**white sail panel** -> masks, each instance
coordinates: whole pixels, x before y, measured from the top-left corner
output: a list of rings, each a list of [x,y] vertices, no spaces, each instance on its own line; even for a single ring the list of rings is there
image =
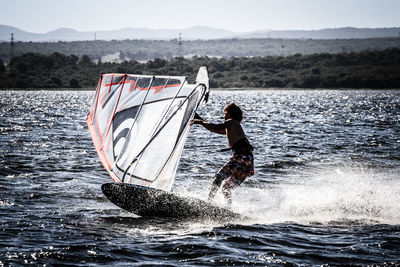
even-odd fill
[[[131,132],[126,141],[126,147],[124,151],[121,151],[122,154],[116,163],[117,167],[123,170],[127,168],[135,157],[139,155],[142,150],[150,140],[152,136],[155,132],[158,125],[162,119],[165,112],[169,105],[172,100],[166,100],[151,104],[144,104],[141,108],[140,112],[137,116]]]
[[[186,107],[186,111],[182,120],[180,130],[179,137],[175,146],[174,152],[173,152],[168,160],[165,165],[157,176],[158,178],[153,184],[154,187],[159,188],[166,190],[170,189],[172,187],[176,174],[178,167],[179,162],[190,128],[189,124],[189,120],[192,119],[193,115],[197,109],[197,105],[201,100],[204,96],[200,90],[196,90],[188,100],[188,103]]]
[[[186,100],[182,108],[177,110],[177,112],[174,116],[168,123],[164,122],[162,123],[166,123],[163,130],[159,132],[159,134],[149,143],[147,147],[140,156],[140,160],[133,166],[132,170],[129,170],[133,176],[142,177],[146,177],[146,180],[154,181],[161,170],[170,156],[176,144],[179,131],[182,121],[187,103]],[[155,106],[154,104],[148,106]]]

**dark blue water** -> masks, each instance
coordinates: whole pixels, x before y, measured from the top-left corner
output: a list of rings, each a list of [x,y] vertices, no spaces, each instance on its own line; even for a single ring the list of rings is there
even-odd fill
[[[222,120],[222,108],[233,99],[245,110],[244,128],[256,148],[255,154],[256,174],[234,192],[232,209],[245,215],[248,219],[224,222],[154,218],[142,218],[121,210],[105,199],[100,188],[101,184],[112,181],[103,169],[91,142],[85,123],[85,117],[93,92],[12,92],[0,91],[0,265],[66,265],[70,266],[129,265],[212,266],[237,265],[276,266],[289,265],[380,265],[400,264],[400,91],[299,91],[280,90],[276,91],[212,91],[209,104],[198,111],[202,116],[212,121]],[[229,158],[229,152],[216,152],[227,145],[224,136],[214,135],[195,125],[191,130],[174,187],[176,193],[205,199],[214,173]],[[219,194],[216,199],[217,204],[224,204]]]

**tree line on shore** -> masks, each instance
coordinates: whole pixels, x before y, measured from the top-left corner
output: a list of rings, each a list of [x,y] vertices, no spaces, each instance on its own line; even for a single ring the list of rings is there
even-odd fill
[[[336,39],[332,40],[316,39],[281,39],[277,38],[233,39],[195,40],[187,40],[179,41],[178,39],[166,40],[126,40],[98,41],[48,42],[15,42],[13,48],[15,56],[20,56],[29,52],[50,55],[57,52],[67,55],[75,55],[79,57],[86,55],[95,60],[110,61],[116,60],[120,62],[127,60],[145,61],[157,58],[169,60],[178,56],[206,55],[226,58],[233,57],[280,56],[287,56],[299,53],[303,55],[309,55],[317,53],[327,53],[331,54],[367,51],[384,50],[390,48],[400,48],[400,38],[396,37],[390,38],[348,39]],[[0,42],[0,59],[8,62],[10,55],[10,42]]]
[[[0,59],[0,88],[15,88],[19,89],[36,88],[94,88],[101,74],[108,73],[125,73],[155,75],[182,75],[189,76],[189,80],[193,82],[199,66],[208,66],[210,78],[210,87],[215,88],[368,88],[377,89],[400,88],[400,48],[392,48],[381,51],[371,51],[331,54],[326,53],[307,55],[296,54],[288,56],[243,57],[215,58],[204,56],[195,56],[191,58],[175,57],[169,60],[157,58],[143,63],[133,60],[120,63],[95,62],[88,56],[67,55],[56,52],[50,55],[28,53],[12,58],[6,66]]]

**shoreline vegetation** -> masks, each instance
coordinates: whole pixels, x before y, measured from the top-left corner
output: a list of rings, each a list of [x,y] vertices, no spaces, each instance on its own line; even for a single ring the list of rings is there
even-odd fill
[[[9,89],[60,90],[65,87],[69,90],[94,90],[101,75],[105,73],[124,73],[154,75],[168,75],[189,76],[189,82],[193,83],[199,66],[208,66],[210,78],[210,87],[216,89],[222,89],[226,88],[242,90],[247,89],[339,89],[393,89],[400,88],[400,48],[392,48],[381,51],[369,51],[332,54],[325,53],[308,55],[296,54],[288,56],[267,56],[245,57],[215,58],[204,56],[195,56],[189,59],[178,57],[168,60],[157,58],[143,63],[133,60],[120,63],[99,62],[95,63],[89,56],[85,55],[79,57],[75,55],[67,55],[56,52],[50,55],[28,53],[15,57],[6,65],[0,59],[0,89]]]

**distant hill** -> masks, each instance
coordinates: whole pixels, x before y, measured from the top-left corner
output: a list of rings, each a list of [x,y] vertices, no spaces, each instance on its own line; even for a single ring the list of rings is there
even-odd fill
[[[19,29],[15,27],[4,25],[0,25],[0,41],[10,41],[11,33],[15,34],[14,35],[14,39],[17,35],[20,40],[18,41],[24,41],[28,40],[32,41],[36,41],[41,38],[42,34],[39,34],[27,32]]]
[[[381,38],[400,37],[400,27],[386,28],[362,28],[347,27],[343,28],[328,29],[314,30],[294,30],[280,31],[268,30],[249,33],[240,35],[241,38],[271,38],[294,39],[358,39],[377,38]]]
[[[310,30],[290,30],[284,31],[268,30],[240,33],[216,28],[201,26],[196,26],[184,29],[158,29],[136,28],[127,28],[109,31],[89,31],[83,32],[67,28],[61,28],[45,33],[33,33],[21,30],[15,27],[4,25],[0,25],[0,42],[6,42],[10,41],[11,33],[14,33],[15,41],[30,42],[28,41],[39,42],[74,41],[101,40],[124,40],[128,39],[135,40],[141,39],[150,40],[165,40],[178,39],[180,32],[184,40],[196,40],[200,39],[209,40],[213,39],[250,38],[272,38],[295,39],[354,39],[377,38],[400,37],[400,27],[384,28],[355,28],[349,27],[332,29]]]
[[[12,32],[16,41],[20,41],[27,42],[31,41],[38,42],[74,41],[96,40],[113,40],[140,39],[167,40],[180,38],[178,37],[181,32],[182,38],[191,40],[198,39],[209,39],[232,38],[236,33],[227,30],[200,26],[196,26],[184,29],[173,30],[171,29],[158,29],[136,28],[127,28],[109,31],[92,31],[82,32],[67,28],[62,28],[42,34],[26,32],[15,27],[4,25],[0,25],[0,41],[9,41]]]

